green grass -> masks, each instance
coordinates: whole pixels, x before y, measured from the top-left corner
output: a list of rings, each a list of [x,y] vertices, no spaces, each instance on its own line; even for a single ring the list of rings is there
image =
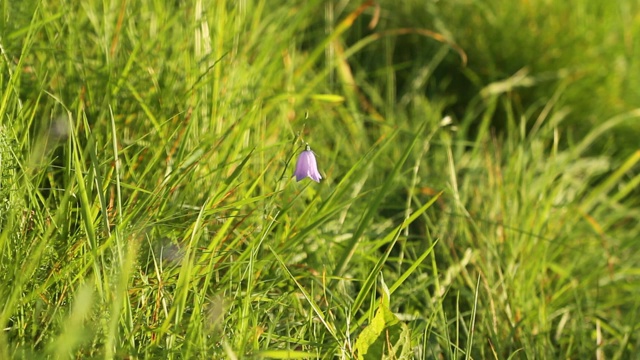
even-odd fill
[[[471,358],[475,359],[566,358],[635,358],[639,350],[640,203],[638,197],[640,151],[637,147],[638,93],[628,80],[638,76],[632,34],[640,22],[631,0],[600,8],[581,2],[576,8],[530,0],[527,12],[508,2],[393,3],[381,1],[377,27],[367,28],[377,9],[356,3],[312,1],[86,1],[79,4],[44,0],[2,3],[0,90],[0,359],[67,358],[143,359],[238,358]],[[296,182],[292,177],[297,156],[307,141],[315,152],[324,180]],[[602,67],[617,58],[621,65],[606,77]],[[536,57],[540,43],[555,51]],[[537,36],[513,30],[525,23]],[[579,125],[587,110],[589,126]],[[622,46],[609,38],[629,39]]]

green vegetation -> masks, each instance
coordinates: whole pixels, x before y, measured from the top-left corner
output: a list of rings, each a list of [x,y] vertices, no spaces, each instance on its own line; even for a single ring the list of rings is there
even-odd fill
[[[639,354],[640,256],[639,90],[640,9],[634,1],[578,2],[468,0],[463,2],[382,1],[378,4],[316,1],[33,1],[2,2],[0,46],[0,359],[79,358],[129,359],[254,358],[474,359],[631,358]],[[293,180],[295,161],[307,142],[314,149],[323,181]]]

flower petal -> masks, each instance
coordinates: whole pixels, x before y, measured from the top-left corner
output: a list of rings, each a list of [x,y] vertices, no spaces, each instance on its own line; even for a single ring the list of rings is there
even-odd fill
[[[318,170],[317,165],[316,159],[314,154],[307,146],[307,150],[303,151],[300,155],[297,162],[296,167],[294,174],[298,182],[307,177],[319,183],[322,178]]]

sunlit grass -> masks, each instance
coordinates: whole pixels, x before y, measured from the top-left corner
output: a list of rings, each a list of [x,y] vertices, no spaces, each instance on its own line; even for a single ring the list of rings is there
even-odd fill
[[[523,102],[513,89],[536,81],[551,63],[535,63],[535,72],[480,81],[466,103],[451,94],[458,86],[436,72],[456,61],[461,71],[474,72],[474,52],[484,48],[464,42],[436,21],[432,32],[394,31],[395,19],[407,9],[381,4],[276,3],[263,1],[207,2],[198,0],[185,3],[92,1],[77,5],[43,1],[36,5],[11,3],[3,14],[0,115],[0,358],[17,358],[376,358],[393,353],[390,358],[626,358],[637,352],[638,247],[637,168],[640,157],[637,148],[593,154],[592,148],[615,129],[638,120],[638,110],[627,108],[598,120],[586,136],[574,135],[566,124],[571,115],[572,84],[562,84],[532,103]],[[296,159],[308,142],[313,150],[323,179],[318,183],[293,178]],[[415,33],[435,51],[409,61],[395,46]],[[434,18],[453,27],[454,20],[433,10]],[[363,30],[379,14],[377,28]],[[477,37],[487,39],[499,35],[484,31]]]

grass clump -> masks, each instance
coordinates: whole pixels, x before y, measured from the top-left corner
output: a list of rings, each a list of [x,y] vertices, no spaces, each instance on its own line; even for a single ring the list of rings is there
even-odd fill
[[[195,1],[182,3],[91,1],[78,5],[42,1],[33,7],[7,7],[2,32],[2,103],[0,109],[2,171],[1,264],[0,358],[485,358],[628,357],[637,350],[636,326],[638,203],[633,196],[640,178],[635,172],[640,157],[637,151],[608,151],[595,155],[590,150],[614,128],[638,118],[634,109],[601,119],[585,136],[573,135],[566,123],[571,113],[571,84],[545,92],[542,102],[523,105],[516,93],[492,77],[470,91],[468,103],[454,97],[456,82],[439,81],[438,71],[456,61],[461,70],[466,57],[473,72],[478,49],[442,30],[455,20],[430,8],[436,31],[424,31],[428,24],[397,29],[392,21],[404,8],[391,9],[386,3],[343,4],[319,2]],[[323,179],[320,183],[292,180],[296,158],[307,142],[314,149]],[[417,35],[434,50],[419,58],[403,60],[402,37]],[[556,65],[540,62],[541,73]],[[496,132],[495,119],[506,124]]]

